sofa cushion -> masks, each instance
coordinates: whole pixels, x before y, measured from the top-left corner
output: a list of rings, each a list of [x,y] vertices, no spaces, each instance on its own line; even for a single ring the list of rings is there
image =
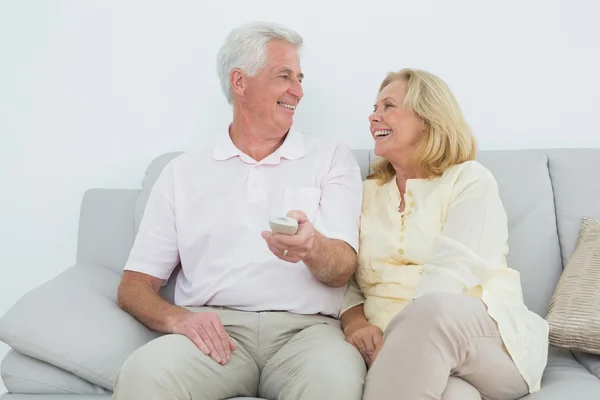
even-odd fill
[[[552,188],[547,167],[547,157],[543,151],[527,150],[516,150],[514,151],[483,151],[479,153],[478,160],[491,171],[497,181],[501,197],[508,217],[509,245],[508,266],[520,272],[525,302],[528,308],[542,316],[546,316],[551,297],[562,270],[555,219]]]
[[[560,278],[550,305],[550,309],[547,319],[550,330],[549,340],[552,345],[600,355],[600,221],[594,218],[583,218],[579,236],[575,250],[568,262]]]
[[[600,379],[600,355],[596,355],[577,351],[572,351],[575,358],[593,374]]]
[[[91,189],[85,192],[81,206],[78,237],[77,256],[76,264],[90,263],[110,268],[117,272],[121,273],[129,255],[134,239],[134,207],[139,196],[140,190],[113,189]]]
[[[73,395],[51,394],[46,395],[30,394],[13,394],[7,393],[0,396],[0,400],[111,400],[112,395]]]
[[[108,391],[68,372],[50,364],[24,355],[12,349],[3,360],[1,368],[1,374],[6,388],[12,393],[41,394],[109,394]]]
[[[560,241],[563,265],[567,263],[575,248],[579,232],[582,217],[587,216],[600,218],[600,179],[598,174],[600,169],[600,149],[560,149],[547,151],[549,159],[549,170],[554,192],[554,196],[557,219],[558,234]]]
[[[146,328],[127,313],[120,309],[116,303],[116,292],[120,278],[119,274],[107,268],[91,265],[77,265],[65,271],[55,278],[30,292],[17,301],[0,320],[0,339],[19,352],[54,365],[105,389],[112,390],[114,376],[124,361],[132,352],[159,334]]]
[[[523,397],[522,400],[563,400],[567,399],[588,400],[596,400],[600,398],[600,380],[594,376],[574,358],[568,350],[551,347],[549,351],[548,364],[543,376],[540,391]]]

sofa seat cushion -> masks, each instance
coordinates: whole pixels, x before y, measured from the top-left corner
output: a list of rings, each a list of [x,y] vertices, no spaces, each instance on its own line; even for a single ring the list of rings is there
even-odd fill
[[[596,355],[577,351],[573,351],[573,354],[578,361],[584,366],[593,374],[600,379],[600,355]]]
[[[7,393],[0,396],[0,400],[111,400],[111,395],[76,395],[54,394],[41,395],[35,394],[15,394]]]
[[[35,395],[13,394],[5,394],[0,396],[0,400],[110,400],[112,395],[79,395],[75,396],[71,395],[58,395],[54,394],[44,395]],[[241,398],[228,399],[231,400],[262,400],[257,398],[239,397]]]
[[[3,380],[6,387],[11,393],[34,394],[110,394],[110,392],[96,385],[90,383],[85,380],[57,367],[47,363],[30,357],[13,350],[11,350],[3,360],[0,371]]]
[[[569,350],[560,348],[550,347],[548,359],[548,364],[542,379],[541,391],[526,396],[521,399],[526,400],[563,400],[567,399],[588,400],[595,400],[600,399],[600,379],[593,375],[582,365],[575,359]]]
[[[84,379],[107,390],[112,390],[115,374],[128,356],[144,344],[158,336],[156,332],[150,331],[128,314],[119,308],[116,302],[116,294],[121,275],[107,268],[86,264],[73,266],[50,281],[33,290],[18,300],[0,320],[0,339],[22,354],[47,362]]]

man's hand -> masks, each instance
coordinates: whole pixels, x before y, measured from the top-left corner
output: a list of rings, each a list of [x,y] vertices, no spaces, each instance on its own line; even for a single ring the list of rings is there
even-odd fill
[[[170,323],[170,332],[174,334],[180,334],[189,338],[204,354],[208,355],[219,364],[224,365],[231,360],[231,352],[237,348],[225,330],[220,319],[216,313],[212,312],[188,312],[175,316]]]
[[[313,226],[309,221],[305,213],[301,211],[291,211],[286,215],[298,221],[298,230],[295,235],[277,234],[266,231],[262,233],[262,237],[265,239],[270,250],[275,256],[285,261],[296,263],[304,260],[309,257],[313,249],[315,242],[315,230]]]
[[[346,341],[355,346],[359,351],[368,366],[371,367],[383,345],[383,334],[380,328],[364,320],[359,320],[348,325],[344,331],[346,337]]]

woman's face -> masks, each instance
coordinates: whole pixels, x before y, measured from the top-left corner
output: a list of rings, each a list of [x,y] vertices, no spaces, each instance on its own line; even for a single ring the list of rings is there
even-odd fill
[[[375,154],[392,162],[405,162],[410,159],[420,143],[425,132],[425,121],[411,110],[403,107],[403,104],[407,89],[407,83],[403,80],[395,80],[386,86],[378,96],[373,112],[369,117],[371,133],[375,141]]]

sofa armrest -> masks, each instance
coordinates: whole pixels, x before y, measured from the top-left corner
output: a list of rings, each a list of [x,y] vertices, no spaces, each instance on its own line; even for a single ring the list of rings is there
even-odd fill
[[[89,263],[104,266],[121,273],[128,257],[135,238],[135,205],[141,190],[111,189],[89,189],[84,195],[81,206],[78,241],[77,264]]]

